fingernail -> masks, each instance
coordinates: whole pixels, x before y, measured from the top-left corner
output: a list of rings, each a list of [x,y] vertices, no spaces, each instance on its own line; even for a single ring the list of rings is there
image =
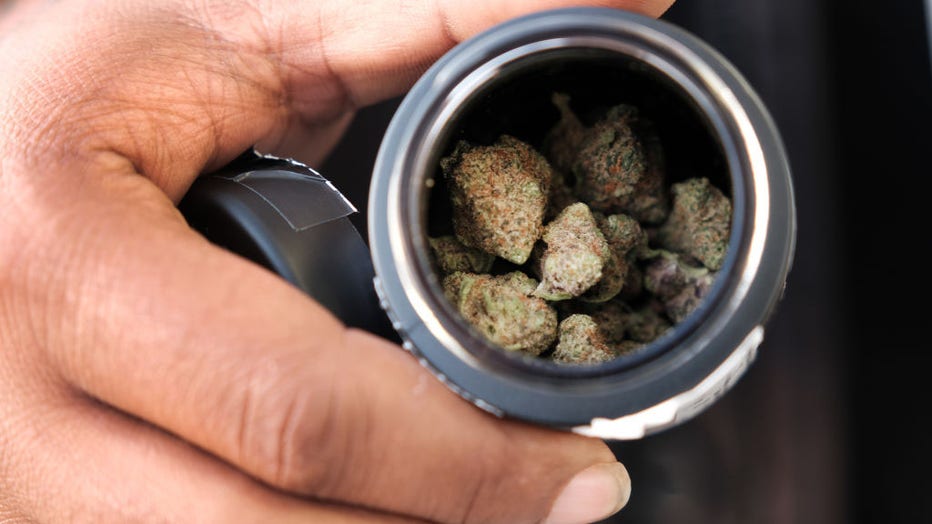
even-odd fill
[[[585,469],[572,478],[557,498],[548,516],[545,520],[545,524],[583,524],[595,522],[604,519],[620,510],[627,502],[630,496],[631,488],[630,477],[622,464],[616,462],[609,464],[596,464]]]

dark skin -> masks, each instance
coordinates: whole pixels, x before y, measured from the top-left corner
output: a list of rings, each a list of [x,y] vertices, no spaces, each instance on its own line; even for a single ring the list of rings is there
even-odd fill
[[[625,470],[600,441],[493,418],[456,397],[399,348],[368,334],[343,327],[329,312],[268,272],[214,246],[189,229],[174,206],[198,174],[222,166],[251,144],[316,164],[339,137],[356,108],[402,93],[429,65],[454,44],[494,24],[528,12],[574,4],[558,0],[491,2],[373,0],[368,2],[239,2],[109,0],[97,2],[38,2],[6,7],[0,30],[0,521],[81,522],[378,522],[417,519],[451,522],[582,522],[596,520],[622,507],[631,488]],[[587,3],[661,14],[670,0],[618,0]]]

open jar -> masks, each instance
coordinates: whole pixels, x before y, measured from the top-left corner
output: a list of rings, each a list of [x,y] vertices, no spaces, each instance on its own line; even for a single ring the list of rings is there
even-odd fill
[[[763,324],[782,294],[792,257],[795,239],[795,210],[788,164],[774,124],[746,81],[716,52],[690,34],[667,23],[612,9],[574,8],[531,15],[502,24],[459,45],[442,58],[417,82],[398,110],[384,138],[373,175],[369,205],[370,244],[379,299],[408,350],[457,393],[489,412],[605,438],[634,439],[682,422],[699,413],[730,388],[750,364],[763,337]],[[560,115],[550,100],[555,92],[567,94],[580,114],[621,102],[635,106],[652,120],[664,149],[668,184],[694,177],[706,177],[732,199],[733,211],[727,255],[711,289],[698,308],[660,338],[633,352],[598,365],[566,366],[502,350],[468,324],[444,295],[428,243],[447,212],[440,162],[461,139],[488,144],[504,133],[538,146]]]

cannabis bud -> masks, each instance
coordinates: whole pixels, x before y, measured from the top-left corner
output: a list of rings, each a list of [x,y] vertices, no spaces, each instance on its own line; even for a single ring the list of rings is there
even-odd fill
[[[599,228],[608,243],[610,250],[610,257],[603,269],[603,275],[599,282],[580,297],[583,301],[592,302],[604,302],[618,295],[625,286],[636,256],[642,248],[646,248],[647,238],[637,221],[627,215],[617,214],[606,217],[596,212],[595,217]]]
[[[667,319],[662,316],[664,309],[662,305],[654,299],[638,309],[629,310],[627,314],[622,321],[625,326],[627,336],[632,340],[637,342],[646,343],[655,340],[672,328],[671,324]]]
[[[453,226],[457,239],[465,245],[499,256],[516,264],[522,264],[527,260],[536,241],[541,235],[552,173],[547,160],[528,145],[513,137],[504,135],[492,146],[472,146],[465,142],[460,142],[451,156],[441,160],[441,166],[450,183],[453,209]]]
[[[663,304],[667,315],[675,322],[680,322],[699,305],[708,293],[714,281],[714,273],[703,267],[694,266],[687,263],[678,255],[664,251],[658,250],[658,256],[649,263],[645,271],[645,288],[659,299]]]
[[[546,226],[543,235],[543,239],[547,246],[540,260],[541,282],[534,295],[550,300],[564,300],[580,295],[599,281],[602,277],[602,269],[612,256],[608,244],[599,229],[589,208],[584,203],[576,203],[564,209],[556,219]]]
[[[559,340],[553,354],[553,361],[561,363],[590,364],[604,362],[614,359],[617,355],[615,350],[610,347],[595,321],[589,316],[581,314],[576,314],[568,317],[559,324]]]
[[[558,110],[560,114],[560,119],[557,123],[549,132],[544,141],[543,152],[550,161],[555,169],[560,172],[570,172],[575,162],[577,152],[586,132],[586,128],[569,106],[570,99],[568,95],[560,93],[554,93],[551,98],[553,104]]]
[[[672,186],[673,200],[673,208],[668,219],[658,231],[658,242],[671,250],[687,254],[697,259],[710,270],[720,270],[724,262],[730,231],[732,208],[730,200],[718,189],[712,185],[707,178],[693,178]]]
[[[538,283],[519,271],[495,277],[489,275],[458,272],[446,277],[443,281],[444,292],[466,320],[491,342],[509,351],[522,351],[537,356],[551,345],[557,334],[557,314],[544,300],[531,296]]]
[[[723,262],[730,230],[731,202],[705,178],[692,179],[672,185],[672,211],[664,180],[664,157],[657,134],[633,106],[615,105],[589,128],[571,111],[568,95],[553,94],[552,101],[561,118],[543,139],[543,156],[520,140],[504,134],[491,146],[474,146],[462,141],[440,164],[448,183],[455,235],[427,239],[438,269],[445,276],[442,289],[466,321],[492,343],[509,350],[552,359],[557,363],[592,364],[608,361],[653,342],[695,310],[708,293]],[[496,255],[515,265],[494,264]]]
[[[484,273],[490,270],[494,261],[494,256],[479,250],[465,246],[458,241],[452,236],[444,236],[436,238],[429,238],[428,241],[436,262],[441,272],[447,274],[458,272],[465,272]]]
[[[574,364],[595,364],[612,360],[620,355],[629,353],[642,345],[631,341],[620,341],[613,343],[607,339],[602,327],[590,316],[583,314],[574,314],[563,320],[559,326],[559,340],[554,350],[552,357],[555,362]]]
[[[576,194],[595,210],[612,213],[622,212],[647,223],[659,223],[666,217],[668,204],[664,188],[664,165],[659,140],[652,132],[650,124],[640,118],[636,109],[627,105],[619,105],[610,109],[605,117],[585,132],[579,143],[572,169],[577,181]]]
[[[588,308],[588,312],[608,341],[616,345],[622,345],[627,342],[648,343],[658,338],[673,326],[663,316],[663,306],[651,301],[636,310],[621,300],[613,300],[602,304],[593,305]]]

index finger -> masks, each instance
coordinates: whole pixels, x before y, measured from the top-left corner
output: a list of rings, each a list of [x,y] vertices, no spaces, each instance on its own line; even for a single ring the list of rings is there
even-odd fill
[[[198,174],[225,164],[256,142],[276,143],[294,120],[313,125],[337,122],[350,109],[402,93],[441,54],[457,43],[494,24],[538,10],[579,5],[625,8],[656,16],[668,7],[673,0],[531,0],[458,2],[454,0],[387,0],[298,2],[282,1],[194,2],[179,0],[156,4],[133,0],[125,2],[101,2],[90,12],[82,1],[48,7],[33,29],[38,41],[24,43],[17,38],[1,39],[0,89],[8,95],[0,104],[0,148],[8,152],[8,162],[22,161],[24,170],[47,166],[50,155],[82,161],[91,171],[120,162],[145,175],[177,202]]]
[[[621,8],[657,16],[672,4],[672,0],[607,0],[584,2],[561,0],[517,0],[504,2],[488,1],[465,2],[454,0],[432,0],[420,2],[369,0],[355,3],[352,11],[339,1],[321,2],[318,18],[320,59],[326,65],[338,87],[337,92],[343,102],[354,106],[367,105],[401,93],[437,58],[454,45],[496,24],[518,16],[541,10],[581,5]],[[284,63],[294,63],[312,42],[283,40]],[[290,33],[299,30],[295,22],[301,19],[296,11],[293,16],[284,17],[277,31]],[[308,79],[298,74],[287,83],[299,97]],[[300,11],[298,4],[291,4],[286,9]]]
[[[11,291],[13,300],[43,314],[23,315],[21,330],[37,334],[39,347],[49,360],[48,369],[85,394],[181,437],[272,486],[295,493],[444,522],[537,522],[549,515],[559,522],[579,522],[599,519],[621,508],[629,488],[626,472],[600,441],[493,418],[457,397],[396,346],[368,334],[347,329],[302,294],[273,275],[208,243],[188,229],[150,182],[136,176],[120,184],[66,184],[25,206],[54,218],[40,234],[59,243],[59,250],[28,250],[24,274]]]

